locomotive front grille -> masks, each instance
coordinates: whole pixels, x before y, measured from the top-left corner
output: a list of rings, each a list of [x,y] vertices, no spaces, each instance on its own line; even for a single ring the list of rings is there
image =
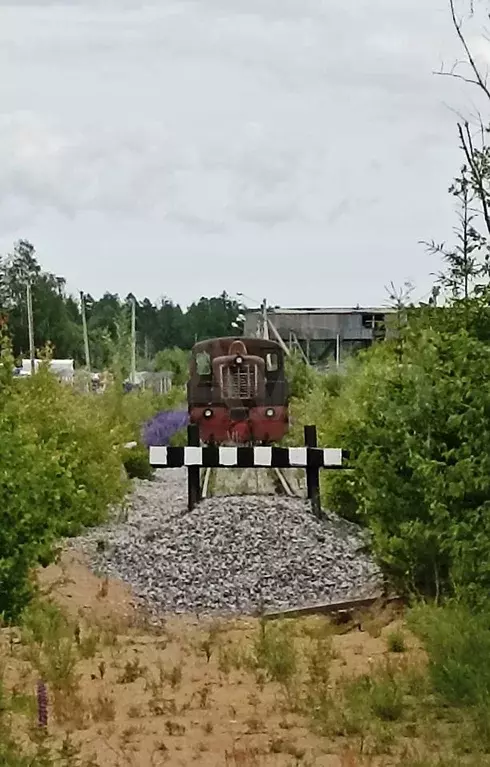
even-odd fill
[[[223,365],[220,366],[220,384],[223,400],[251,399],[257,397],[259,378],[257,365],[245,362],[239,366]]]

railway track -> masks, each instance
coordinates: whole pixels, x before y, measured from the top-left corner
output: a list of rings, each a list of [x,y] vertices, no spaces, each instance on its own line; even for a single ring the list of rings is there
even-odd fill
[[[285,472],[278,468],[262,469],[253,468],[249,469],[225,469],[207,468],[203,470],[201,485],[201,495],[203,499],[215,496],[254,495],[286,495],[290,497],[303,497],[301,489],[295,485],[291,478],[287,477]]]

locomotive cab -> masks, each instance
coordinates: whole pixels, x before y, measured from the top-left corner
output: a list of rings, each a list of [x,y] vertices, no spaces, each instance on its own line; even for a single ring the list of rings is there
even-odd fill
[[[201,438],[205,443],[220,443],[228,441],[251,443],[259,442],[268,443],[281,439],[287,431],[288,419],[288,394],[284,371],[284,357],[282,349],[276,342],[262,339],[220,338],[201,342],[195,345],[192,351],[188,389],[188,406],[191,423],[199,423]]]

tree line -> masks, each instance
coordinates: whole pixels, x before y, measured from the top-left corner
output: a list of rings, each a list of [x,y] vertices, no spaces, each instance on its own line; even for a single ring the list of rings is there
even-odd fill
[[[188,351],[196,341],[211,337],[241,334],[243,325],[240,317],[243,306],[224,292],[216,297],[202,297],[184,310],[167,297],[156,304],[146,297],[140,300],[131,294],[123,298],[116,293],[105,292],[99,299],[88,294],[84,296],[92,368],[100,370],[109,367],[127,344],[130,331],[130,307],[133,297],[136,303],[136,338],[139,363],[147,367],[159,352],[177,348]],[[50,343],[55,357],[73,359],[79,366],[85,362],[80,298],[67,293],[65,278],[43,270],[39,263],[34,245],[22,238],[14,246],[12,252],[0,257],[0,310],[3,325],[7,325],[16,358],[29,357],[28,319],[26,294],[28,283],[31,287],[34,322],[34,339],[36,350]]]

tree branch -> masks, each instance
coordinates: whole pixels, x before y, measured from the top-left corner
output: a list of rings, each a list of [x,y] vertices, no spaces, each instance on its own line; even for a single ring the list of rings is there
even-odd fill
[[[466,122],[463,129],[462,125],[458,122],[458,131],[462,147],[475,184],[477,193],[482,207],[482,211],[488,234],[490,235],[490,213],[488,205],[487,196],[483,178],[479,167],[475,157],[475,151],[468,122]]]
[[[462,22],[458,20],[456,14],[454,0],[449,0],[450,10],[452,19],[457,35],[466,54],[468,62],[475,76],[476,80],[474,81],[468,80],[468,82],[473,82],[482,90],[490,101],[490,90],[480,72],[470,48],[462,31]],[[471,11],[473,14],[473,6],[471,3]],[[452,76],[456,76],[454,72]]]

